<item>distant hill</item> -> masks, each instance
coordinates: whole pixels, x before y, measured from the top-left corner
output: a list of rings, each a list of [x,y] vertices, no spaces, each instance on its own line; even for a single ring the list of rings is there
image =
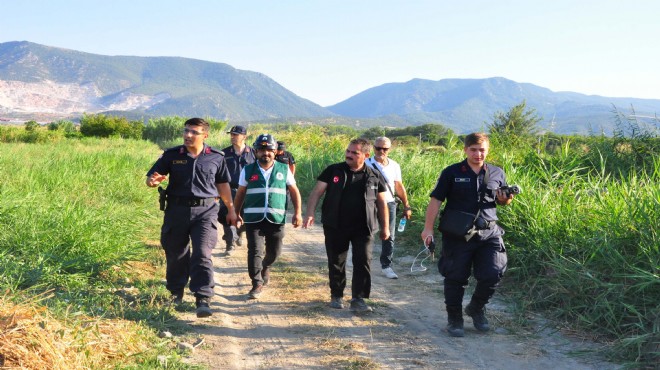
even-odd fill
[[[261,73],[236,69],[230,65],[178,57],[105,56],[41,45],[24,41],[0,43],[0,119],[33,119],[47,122],[61,118],[74,118],[86,113],[121,114],[131,118],[172,115],[209,117],[237,122],[312,122],[324,124],[344,124],[358,127],[387,126],[399,127],[429,123],[440,123],[460,134],[483,129],[497,111],[505,112],[524,100],[543,118],[542,127],[553,132],[586,134],[590,131],[612,133],[615,123],[614,108],[628,115],[633,107],[640,120],[650,122],[657,127],[656,113],[660,112],[660,100],[590,96],[569,92],[556,92],[528,83],[518,83],[504,78],[427,80],[416,79],[403,83],[390,83],[369,89],[335,105],[325,108],[298,96]]]
[[[519,83],[503,78],[496,77],[484,79],[448,79],[436,81],[416,79],[403,83],[390,83],[369,89],[335,105],[326,108],[340,116],[381,120],[389,118],[394,122],[403,121],[419,123],[435,122],[444,124],[458,132],[467,132],[478,130],[484,126],[484,122],[491,122],[495,112],[506,112],[512,107],[525,100],[528,108],[534,108],[544,120],[542,126],[551,131],[559,133],[588,133],[591,128],[596,132],[604,131],[610,135],[615,123],[615,116],[612,112],[615,107],[622,113],[630,114],[632,106],[637,116],[654,117],[656,113],[660,113],[660,100],[591,96],[570,92],[553,92],[548,89],[527,83]],[[639,118],[644,121],[650,121],[645,118]]]
[[[297,117],[333,116],[331,112],[312,102],[297,96],[268,77],[260,73],[235,69],[230,65],[176,57],[105,56],[46,46],[28,42],[0,42],[0,115],[39,113],[70,115],[111,111],[121,111],[154,116],[174,115],[210,117],[235,121]]]

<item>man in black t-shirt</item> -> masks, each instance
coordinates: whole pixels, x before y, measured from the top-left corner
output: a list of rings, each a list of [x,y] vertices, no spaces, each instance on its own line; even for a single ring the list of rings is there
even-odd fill
[[[372,233],[380,226],[380,238],[384,240],[389,238],[389,218],[385,195],[387,188],[384,178],[364,163],[371,150],[371,145],[366,139],[353,139],[345,151],[345,162],[330,165],[319,175],[318,180],[308,199],[306,215],[303,220],[303,228],[313,226],[315,209],[320,198],[325,193],[322,209],[322,219],[329,272],[329,282],[331,293],[330,307],[340,309],[344,308],[343,297],[346,284],[346,263],[349,245],[352,245],[352,258],[353,266],[351,312],[368,312],[372,310],[363,299],[369,298],[371,285],[370,263],[372,256]]]
[[[291,173],[295,175],[296,166],[296,162],[294,156],[289,152],[285,150],[286,146],[285,142],[281,141],[277,141],[277,150],[275,158],[276,161],[283,163],[288,165]]]

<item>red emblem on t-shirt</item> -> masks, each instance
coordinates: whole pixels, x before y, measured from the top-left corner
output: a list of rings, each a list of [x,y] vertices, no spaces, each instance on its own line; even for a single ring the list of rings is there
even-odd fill
[[[257,174],[253,174],[250,178],[249,181],[258,181],[259,178]]]
[[[462,173],[463,172],[467,172],[467,170],[466,166],[463,165],[461,168]]]
[[[333,182],[336,183],[340,182],[339,181],[339,177],[337,176],[336,176],[333,178]]]

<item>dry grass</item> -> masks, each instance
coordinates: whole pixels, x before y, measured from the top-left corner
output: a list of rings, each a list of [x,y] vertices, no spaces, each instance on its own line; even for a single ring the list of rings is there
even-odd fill
[[[71,321],[61,321],[51,316],[46,309],[41,306],[37,300],[19,303],[14,303],[5,296],[0,296],[0,368],[17,369],[68,369],[111,368],[120,363],[125,364],[130,357],[146,350],[141,343],[147,343],[140,336],[142,331],[135,323],[118,320],[105,320],[86,317],[80,315],[73,317]]]

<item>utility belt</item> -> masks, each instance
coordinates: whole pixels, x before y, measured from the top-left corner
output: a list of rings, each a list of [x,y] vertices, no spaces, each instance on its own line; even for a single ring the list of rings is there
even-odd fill
[[[497,222],[498,221],[487,221],[483,218],[481,217],[477,217],[474,222],[474,226],[476,230],[485,230],[490,229],[496,226]]]
[[[168,194],[167,199],[168,204],[175,205],[191,207],[206,206],[212,206],[215,202],[215,197],[209,198],[187,197],[180,197],[169,195]]]

